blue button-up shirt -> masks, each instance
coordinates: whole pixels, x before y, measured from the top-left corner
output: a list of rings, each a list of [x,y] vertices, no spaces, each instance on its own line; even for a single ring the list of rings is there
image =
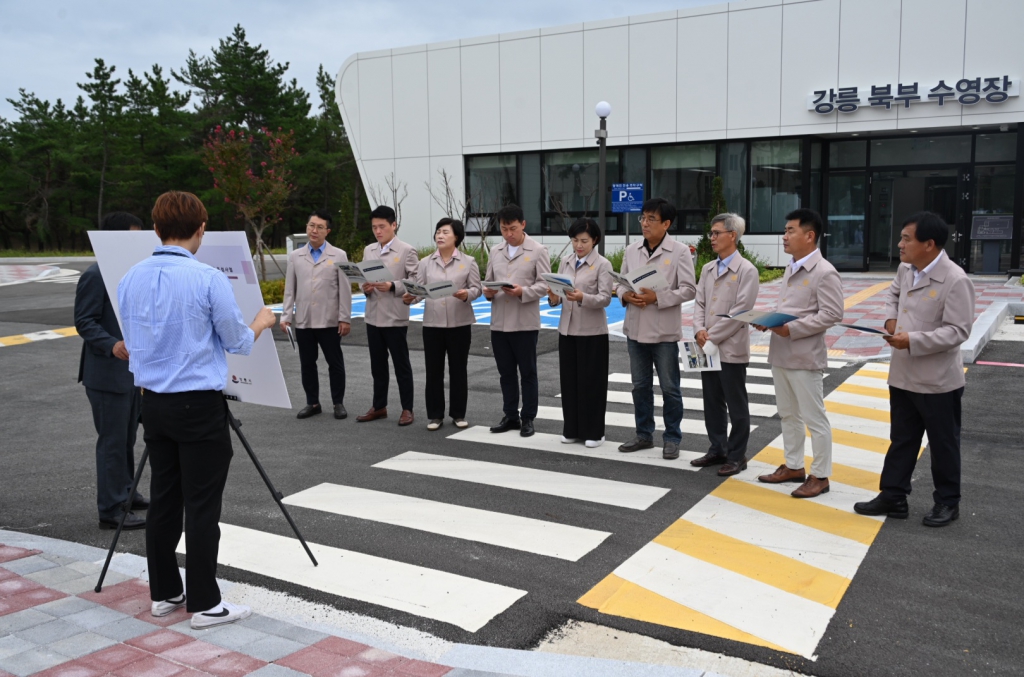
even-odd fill
[[[153,256],[133,266],[118,285],[118,298],[125,344],[130,355],[129,366],[137,386],[159,393],[171,393],[202,390],[224,390],[227,380],[227,363],[225,353],[249,355],[254,342],[254,333],[244,322],[227,277],[216,269],[200,262],[186,249],[175,246],[157,246]]]
[[[717,272],[718,276],[722,276],[727,269],[732,259],[738,254],[738,249],[730,255],[724,259],[718,259],[717,264]]]
[[[311,255],[315,263],[317,262],[325,250],[327,242],[326,243],[326,239],[319,248],[313,248],[312,245],[306,245],[309,247]]]

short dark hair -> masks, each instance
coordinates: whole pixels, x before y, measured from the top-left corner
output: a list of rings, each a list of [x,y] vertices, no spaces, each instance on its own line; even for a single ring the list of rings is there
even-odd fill
[[[663,198],[650,198],[643,203],[642,208],[642,213],[656,213],[661,221],[665,221],[673,223],[676,221],[677,213],[676,207],[670,202]]]
[[[815,244],[819,244],[823,233],[823,222],[821,217],[816,211],[806,208],[799,208],[788,213],[785,217],[786,221],[797,220],[801,228],[805,230],[813,230],[815,234]]]
[[[499,224],[505,223],[506,224],[516,222],[525,222],[525,216],[522,208],[515,204],[510,203],[498,210],[495,217]]]
[[[333,229],[333,219],[330,213],[326,210],[313,210],[309,216],[318,218],[323,220],[326,222],[328,230]]]
[[[134,227],[142,229],[144,225],[141,219],[130,213],[122,211],[116,211],[104,215],[100,224],[100,230],[109,231],[127,231]]]
[[[915,239],[922,243],[933,240],[937,248],[942,249],[948,240],[949,228],[945,221],[936,212],[922,211],[912,215],[903,222],[902,227],[916,224],[915,233]]]
[[[385,219],[388,223],[392,224],[396,222],[396,211],[387,205],[380,205],[373,209],[370,215],[371,219],[376,218]]]
[[[459,247],[462,243],[465,237],[465,230],[463,222],[461,220],[444,217],[438,221],[435,227],[435,234],[441,228],[445,226],[449,226],[455,236],[456,240],[455,246]]]
[[[159,235],[162,241],[175,240],[187,240],[193,237],[203,224],[208,221],[208,213],[202,201],[194,194],[182,191],[168,191],[158,197],[155,203],[151,214],[154,224],[159,230]]]
[[[573,238],[583,233],[585,233],[593,239],[595,245],[601,242],[602,236],[602,232],[598,224],[593,218],[583,217],[575,220],[568,230],[568,237]]]

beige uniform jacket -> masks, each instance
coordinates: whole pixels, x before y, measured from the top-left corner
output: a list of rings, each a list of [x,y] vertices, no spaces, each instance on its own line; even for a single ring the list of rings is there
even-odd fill
[[[539,299],[547,295],[548,284],[540,275],[550,272],[550,260],[548,251],[544,246],[527,236],[513,257],[509,258],[507,242],[503,241],[490,250],[485,279],[489,281],[509,281],[522,287],[523,292],[521,297],[512,296],[500,290],[492,300],[491,330],[507,332],[528,331],[540,331]]]
[[[750,362],[749,324],[719,316],[733,314],[753,309],[759,292],[759,274],[757,268],[737,251],[723,275],[718,275],[718,258],[705,265],[697,285],[693,316],[693,326],[695,334],[703,330],[708,331],[708,339],[719,348],[720,360],[724,363],[745,364]]]
[[[366,295],[365,316],[366,323],[380,328],[409,326],[409,307],[402,300],[405,291],[401,279],[415,279],[418,271],[419,261],[415,248],[395,237],[389,244],[388,252],[382,258],[380,243],[374,243],[365,247],[362,260],[378,259],[384,262],[394,279],[394,286],[392,290],[384,292],[374,291]]]
[[[834,266],[823,258],[819,250],[815,250],[810,258],[794,274],[791,264],[787,264],[785,275],[782,280],[777,312],[793,315],[799,318],[787,324],[791,335],[784,338],[772,332],[768,362],[773,366],[788,369],[823,370],[827,365],[827,351],[825,341],[825,331],[843,320],[844,311],[843,292],[841,279]]]
[[[888,382],[891,386],[918,393],[944,393],[963,387],[965,383],[960,345],[969,337],[974,322],[975,292],[973,284],[960,267],[941,252],[941,259],[931,271],[922,275],[917,285],[913,284],[914,272],[910,264],[901,264],[889,289],[886,305],[886,318],[897,320],[896,333],[907,332],[910,343],[909,350],[893,350]]]
[[[482,294],[482,289],[478,264],[474,258],[456,249],[450,261],[445,265],[438,251],[420,260],[416,281],[423,285],[436,282],[453,281],[456,292],[466,288],[468,292],[467,300],[463,301],[451,296],[438,299],[425,299],[424,327],[449,328],[475,324],[475,316],[471,303]]]
[[[568,336],[590,336],[608,334],[607,314],[605,309],[610,303],[615,282],[611,276],[612,264],[595,249],[589,253],[580,267],[576,269],[576,255],[572,252],[562,260],[558,273],[572,280],[575,289],[583,293],[583,301],[567,301],[559,297],[553,305],[562,305],[558,330],[560,334]]]
[[[300,329],[337,327],[340,322],[350,323],[352,301],[351,284],[337,264],[347,262],[348,258],[345,251],[326,242],[325,249],[315,263],[308,245],[292,250],[288,258],[283,304],[282,322],[287,322]]]
[[[695,298],[696,292],[693,258],[688,245],[676,241],[668,234],[649,257],[642,238],[626,247],[621,270],[622,274],[653,263],[657,265],[668,283],[668,287],[656,291],[657,303],[643,308],[621,301],[626,308],[626,316],[622,332],[629,338],[641,343],[678,342],[682,337],[680,304]],[[617,291],[620,301],[629,288],[619,285]]]

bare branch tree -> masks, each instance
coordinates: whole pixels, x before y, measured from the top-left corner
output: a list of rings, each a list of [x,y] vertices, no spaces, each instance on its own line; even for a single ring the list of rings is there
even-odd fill
[[[406,183],[398,180],[393,172],[384,177],[385,187],[383,188],[375,183],[368,186],[368,191],[371,201],[377,205],[384,205],[392,207],[395,211],[396,215],[396,221],[400,228],[402,223],[401,210],[402,203],[408,196],[408,189]]]

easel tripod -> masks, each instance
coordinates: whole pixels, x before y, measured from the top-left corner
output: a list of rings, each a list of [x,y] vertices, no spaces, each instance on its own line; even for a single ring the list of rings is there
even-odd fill
[[[318,563],[297,526],[282,501],[284,496],[275,487],[241,430],[241,422],[235,418],[225,402],[228,421],[230,426],[237,436],[277,504],[315,567]],[[100,575],[94,590],[98,593],[102,591],[102,585],[122,530],[126,518],[136,494],[137,490],[149,453],[148,446],[144,450],[140,460],[121,516]]]

